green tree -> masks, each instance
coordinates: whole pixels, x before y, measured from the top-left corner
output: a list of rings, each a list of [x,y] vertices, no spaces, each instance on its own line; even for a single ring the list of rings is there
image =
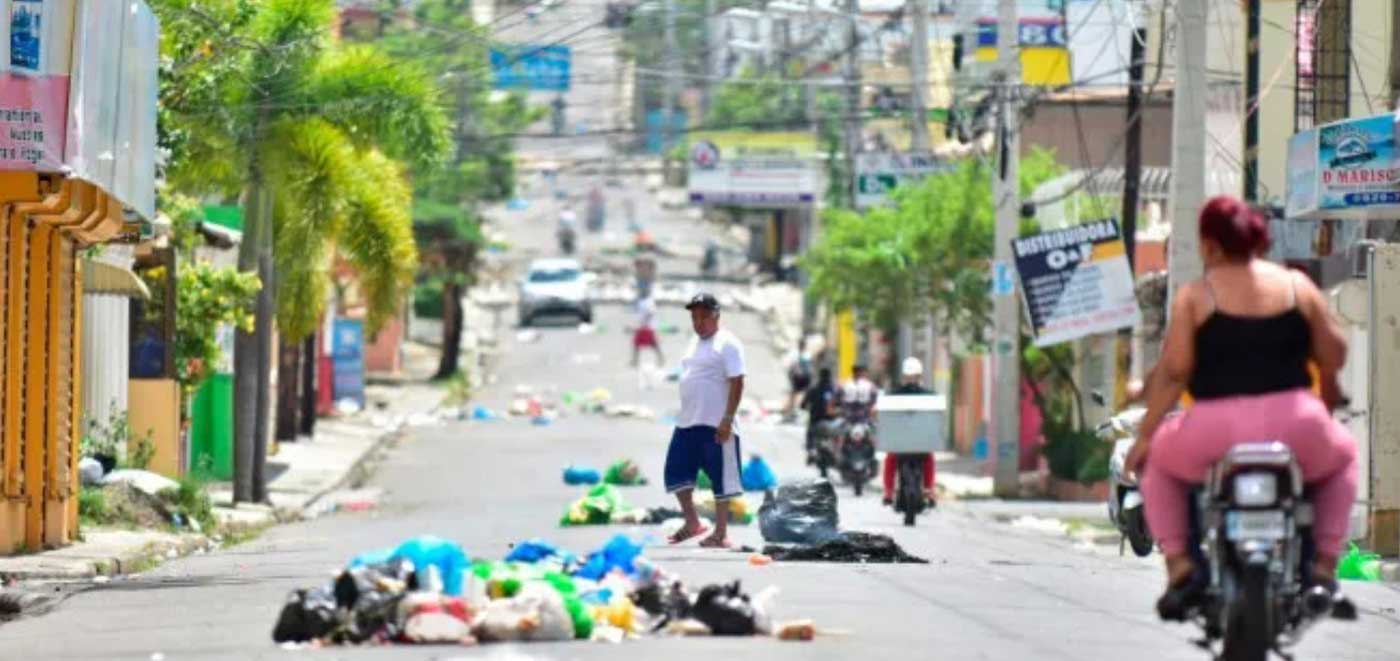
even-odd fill
[[[443,325],[442,351],[436,377],[447,378],[457,371],[463,323],[461,300],[472,281],[483,237],[480,227],[479,204],[508,198],[515,190],[515,164],[513,136],[543,116],[543,108],[529,108],[522,93],[492,94],[489,59],[489,31],[472,21],[469,0],[424,0],[413,7],[410,20],[391,23],[377,44],[396,59],[413,62],[426,71],[441,72],[436,83],[456,114],[454,158],[415,173],[416,195],[412,210],[413,228],[423,259],[419,280],[440,293]]]
[[[238,267],[276,285],[262,288],[257,297],[254,333],[240,332],[236,338],[235,501],[262,501],[266,497],[262,469],[266,434],[273,316],[277,314],[284,337],[297,340],[313,330],[328,291],[331,261],[338,255],[358,271],[369,307],[371,331],[394,309],[408,284],[417,258],[408,221],[409,188],[397,159],[431,169],[449,150],[448,122],[431,79],[416,66],[370,47],[341,45],[332,40],[333,0],[155,0],[152,4],[162,21],[161,138],[172,154],[166,175],[180,191],[239,197],[246,220]]]

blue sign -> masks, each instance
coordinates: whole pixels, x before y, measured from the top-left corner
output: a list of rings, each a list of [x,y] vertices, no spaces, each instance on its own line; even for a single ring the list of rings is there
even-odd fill
[[[362,319],[336,319],[333,328],[333,346],[332,351],[333,377],[332,392],[335,400],[350,399],[357,401],[362,407],[365,403],[363,350],[364,346],[364,328]]]
[[[1342,210],[1360,207],[1390,206],[1400,203],[1400,161],[1397,157],[1393,115],[1385,115],[1345,121],[1318,127],[1318,162],[1320,181],[1319,208],[1326,210]]]
[[[1022,18],[1019,23],[1019,46],[1026,47],[1064,48],[1068,45],[1064,20],[1056,18]],[[998,22],[994,19],[981,19],[978,23],[978,47],[983,48],[997,48]]]
[[[517,45],[491,48],[489,56],[496,89],[526,89],[534,91],[546,91],[563,92],[570,90],[571,72],[571,47],[562,45],[542,46]]]
[[[665,124],[663,120],[664,110],[651,110],[646,113],[645,120],[645,149],[647,153],[658,154],[664,152],[662,130]],[[665,147],[669,147],[681,141],[687,130],[688,122],[687,114],[679,109],[674,109],[671,121],[671,131]]]

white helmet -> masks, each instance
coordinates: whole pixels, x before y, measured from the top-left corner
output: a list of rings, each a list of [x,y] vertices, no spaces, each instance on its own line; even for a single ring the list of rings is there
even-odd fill
[[[923,364],[918,358],[910,356],[904,360],[902,366],[902,376],[907,377],[923,376]]]

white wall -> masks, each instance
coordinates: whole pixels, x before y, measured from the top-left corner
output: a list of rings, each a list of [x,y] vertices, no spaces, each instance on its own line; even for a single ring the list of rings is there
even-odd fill
[[[83,294],[82,314],[81,399],[83,432],[89,428],[90,420],[104,426],[112,416],[125,413],[128,407],[129,347],[129,299],[125,296],[109,294]]]

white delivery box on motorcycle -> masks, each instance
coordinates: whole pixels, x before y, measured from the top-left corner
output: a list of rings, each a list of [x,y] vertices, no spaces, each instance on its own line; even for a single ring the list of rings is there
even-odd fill
[[[947,399],[941,395],[902,395],[884,394],[875,403],[878,414],[877,446],[880,451],[897,454],[926,454],[948,450],[947,427]]]

